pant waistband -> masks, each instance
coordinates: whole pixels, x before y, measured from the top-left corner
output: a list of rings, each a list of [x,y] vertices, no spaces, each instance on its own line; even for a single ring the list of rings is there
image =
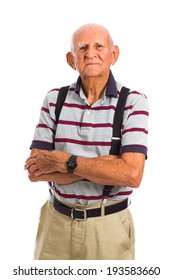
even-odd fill
[[[101,216],[101,208],[87,209],[72,208],[67,206],[63,204],[54,197],[53,200],[53,205],[56,211],[60,212],[60,213],[70,217],[73,219],[78,220],[85,220],[88,218],[97,217]],[[104,207],[104,214],[107,215],[115,213],[123,210],[127,208],[128,206],[128,199],[126,199],[118,203]]]

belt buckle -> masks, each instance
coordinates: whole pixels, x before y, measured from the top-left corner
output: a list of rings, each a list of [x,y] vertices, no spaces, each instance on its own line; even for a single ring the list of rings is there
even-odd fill
[[[85,209],[73,208],[71,210],[71,218],[76,220],[79,221],[86,220],[87,218],[87,213]],[[83,212],[83,218],[75,218],[74,215],[74,210],[76,210],[82,212]]]

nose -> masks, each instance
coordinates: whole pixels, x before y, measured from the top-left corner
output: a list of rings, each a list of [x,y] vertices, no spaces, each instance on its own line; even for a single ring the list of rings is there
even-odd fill
[[[96,51],[94,47],[90,46],[89,46],[85,55],[87,58],[92,59],[95,57],[96,57]]]

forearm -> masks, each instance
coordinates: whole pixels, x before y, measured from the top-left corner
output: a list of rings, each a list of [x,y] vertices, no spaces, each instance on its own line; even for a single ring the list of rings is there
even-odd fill
[[[77,175],[73,174],[66,173],[54,172],[53,173],[49,173],[43,174],[39,176],[35,176],[34,173],[32,173],[28,174],[29,180],[32,182],[44,181],[49,182],[54,182],[58,184],[64,184],[64,185],[73,183],[81,180],[82,178]]]
[[[120,156],[109,155],[93,158],[85,158],[78,156],[77,159],[77,166],[73,173],[78,177],[73,178],[75,181],[84,178],[89,180],[95,183],[105,185],[116,185],[120,186],[125,185],[133,187],[138,187],[142,178],[144,166],[145,159],[145,155],[140,153],[136,153],[128,152],[129,153],[124,153]],[[59,172],[62,173],[62,179],[65,180],[64,178],[69,179],[67,171],[67,165],[66,163],[69,158],[70,154],[62,152],[58,150],[55,150],[50,152],[45,151],[35,156],[32,156],[26,161],[25,168],[34,173],[35,176],[39,177],[39,176],[51,174],[55,172]],[[58,180],[58,174],[53,174],[54,177],[54,181]],[[63,174],[67,174],[67,177],[63,177]],[[67,184],[71,182],[66,181]],[[47,181],[52,181],[52,179],[50,180]]]
[[[120,157],[111,155],[94,158],[86,158],[78,157],[78,163],[77,167],[74,172],[76,175],[84,177],[89,180],[95,183],[105,185],[128,186],[135,187],[133,188],[139,187],[142,178],[144,166],[145,158],[145,154],[133,153],[125,153]]]
[[[91,181],[97,184],[108,185],[129,185],[131,176],[127,175],[129,174],[129,166],[127,167],[125,162],[120,157],[114,156],[108,155],[110,156],[106,156],[95,158],[85,158],[79,157],[78,160],[78,165],[74,173],[79,176],[82,176]]]

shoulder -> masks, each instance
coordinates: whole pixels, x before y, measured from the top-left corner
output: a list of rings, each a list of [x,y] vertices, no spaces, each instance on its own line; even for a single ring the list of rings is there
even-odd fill
[[[127,100],[126,105],[133,105],[141,103],[142,104],[146,104],[147,107],[148,105],[148,100],[147,95],[143,92],[142,91],[131,88],[127,87],[128,88],[129,88],[129,92]],[[120,84],[122,83],[117,82],[117,91],[118,95],[120,94],[121,90],[124,85]]]
[[[48,91],[47,94],[48,99],[53,99],[55,102],[58,96],[61,89],[62,90],[64,87],[64,91],[73,92],[75,91],[76,85],[74,82],[73,84],[64,86],[65,85],[58,87],[54,88]]]
[[[141,91],[134,89],[130,88],[129,87],[124,85],[119,82],[117,82],[116,81],[118,96],[120,92],[122,88],[122,87],[126,87],[129,88],[129,95],[130,96],[133,98],[134,96],[134,98],[137,97],[141,97],[147,99],[147,95]]]

